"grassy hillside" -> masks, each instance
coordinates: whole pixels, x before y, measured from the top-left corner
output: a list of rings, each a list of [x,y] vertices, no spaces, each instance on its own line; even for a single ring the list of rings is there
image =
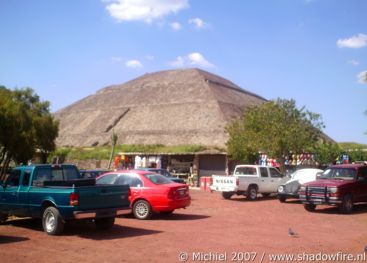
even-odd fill
[[[341,142],[343,143],[338,143],[341,148],[345,150],[356,149],[367,149],[367,144],[362,144],[351,142]]]
[[[188,145],[166,146],[157,144],[159,145],[116,145],[115,152],[116,153],[122,152],[127,153],[142,153],[149,154],[170,153],[174,154],[187,153],[194,153],[203,151],[208,150],[214,150],[207,147],[199,145]],[[59,148],[54,152],[53,156],[58,156],[62,155],[70,159],[78,160],[97,159],[101,160],[105,159],[109,159],[111,148],[111,146],[99,146],[95,147],[87,147],[63,148]],[[215,150],[220,151],[224,151],[224,149],[215,148]]]

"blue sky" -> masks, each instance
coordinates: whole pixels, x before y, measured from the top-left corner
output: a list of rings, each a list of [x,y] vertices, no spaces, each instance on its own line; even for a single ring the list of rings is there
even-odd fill
[[[41,98],[51,102],[51,110],[56,111],[111,84],[120,84],[148,72],[186,67],[198,67],[228,79],[242,87],[269,99],[295,99],[299,107],[305,106],[308,110],[321,114],[326,125],[325,132],[338,142],[354,141],[367,144],[367,115],[363,115],[367,108],[367,1],[363,0],[52,0],[0,0],[0,84],[10,88],[32,87]]]

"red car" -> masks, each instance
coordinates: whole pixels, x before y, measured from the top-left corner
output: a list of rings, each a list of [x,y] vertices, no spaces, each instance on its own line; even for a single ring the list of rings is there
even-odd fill
[[[172,181],[166,177],[159,174],[140,170],[122,170],[120,171],[110,172],[99,176],[96,180],[97,184],[115,184],[119,185],[128,184],[131,190],[131,194],[130,199],[132,211],[134,215],[137,219],[147,219],[151,217],[153,213],[170,214],[176,209],[185,208],[191,204],[191,198],[189,194],[189,189],[187,185],[179,184]]]

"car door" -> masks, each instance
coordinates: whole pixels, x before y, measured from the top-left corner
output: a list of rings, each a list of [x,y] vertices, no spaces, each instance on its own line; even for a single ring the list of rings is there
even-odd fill
[[[278,187],[283,181],[283,177],[284,177],[279,171],[279,170],[273,167],[269,167],[270,180],[269,189],[270,187],[270,192],[277,192]]]
[[[270,193],[271,191],[271,181],[270,183],[271,177],[270,179],[268,167],[259,167],[260,173],[260,179],[259,188],[259,192],[264,193]]]
[[[127,184],[130,186],[132,202],[136,199],[143,196],[143,188],[144,186],[142,181],[137,175],[131,174],[119,174],[119,175],[115,183],[115,184],[122,185]]]
[[[4,210],[8,212],[10,214],[16,215],[19,210],[20,207],[18,203],[18,192],[21,175],[21,170],[17,169],[13,170],[12,170],[4,185],[4,190],[2,194],[2,198],[1,202],[3,203]]]
[[[29,201],[29,200],[30,178],[32,173],[32,169],[26,169],[24,170],[23,171],[22,178],[18,191],[18,195],[19,211],[17,211],[19,217],[20,216],[30,216]]]

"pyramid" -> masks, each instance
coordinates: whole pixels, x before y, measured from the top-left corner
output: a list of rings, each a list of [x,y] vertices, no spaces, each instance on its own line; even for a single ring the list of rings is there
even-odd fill
[[[224,129],[228,122],[240,116],[245,107],[259,104],[265,102],[265,99],[253,93],[242,89],[230,81],[200,69],[187,69],[171,70],[149,73],[120,85],[109,86],[58,111],[54,115],[60,122],[59,135],[56,142],[58,146],[93,146],[109,144],[112,131],[118,135],[118,144],[160,144],[167,145],[196,144],[215,147],[224,147],[228,137]]]

